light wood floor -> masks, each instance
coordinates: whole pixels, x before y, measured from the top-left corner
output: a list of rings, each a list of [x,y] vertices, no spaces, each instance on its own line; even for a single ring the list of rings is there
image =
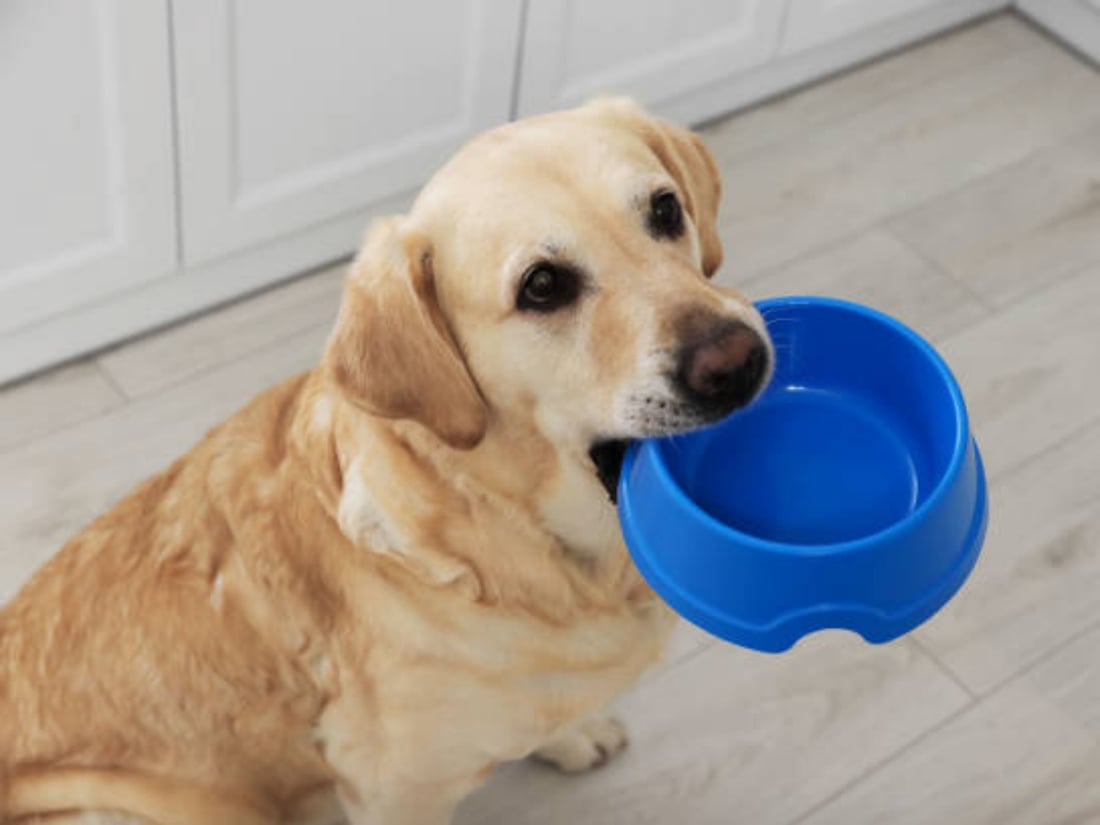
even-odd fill
[[[683,627],[670,661],[620,704],[634,741],[628,753],[594,775],[567,779],[537,765],[510,765],[462,807],[459,825],[719,825],[925,823],[930,825],[1100,823],[1100,74],[1012,17],[1002,16],[936,40],[705,129],[725,174],[726,279],[756,296],[814,291],[867,301],[905,319],[939,343],[965,389],[992,483],[991,527],[984,555],[970,583],[943,613],[907,640],[876,648],[843,634],[819,635],[778,658],[746,652]],[[141,478],[158,469],[257,390],[313,363],[337,305],[341,272],[332,269],[0,393],[0,600],[6,599],[61,542]]]

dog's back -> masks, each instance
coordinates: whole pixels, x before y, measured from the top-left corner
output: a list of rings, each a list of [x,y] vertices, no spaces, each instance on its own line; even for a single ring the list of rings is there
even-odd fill
[[[281,514],[279,506],[256,507],[256,495],[278,496],[291,408],[302,385],[301,377],[270,390],[209,435],[186,456],[130,493],[60,550],[0,612],[0,823],[23,812],[56,810],[129,799],[138,804],[163,774],[185,780],[171,793],[160,787],[151,797],[187,795],[187,779],[204,788],[258,788],[261,801],[269,789],[285,790],[319,781],[317,757],[295,741],[323,702],[307,674],[294,671],[266,613],[258,613],[237,557],[243,541],[256,545],[265,529],[292,542],[293,532],[268,523]],[[118,766],[119,770],[90,771],[91,766]],[[281,746],[268,740],[274,735],[288,739]]]

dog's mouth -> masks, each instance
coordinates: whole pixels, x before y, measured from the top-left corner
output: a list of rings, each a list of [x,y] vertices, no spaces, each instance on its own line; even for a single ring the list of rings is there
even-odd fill
[[[625,454],[628,447],[632,442],[624,439],[614,439],[596,442],[590,449],[589,453],[594,465],[597,477],[607,492],[612,503],[617,505],[617,491]]]

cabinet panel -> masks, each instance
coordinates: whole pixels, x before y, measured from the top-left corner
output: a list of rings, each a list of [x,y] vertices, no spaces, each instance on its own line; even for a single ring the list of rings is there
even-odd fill
[[[790,54],[823,44],[888,21],[916,13],[936,5],[950,6],[956,0],[789,0],[789,8],[782,48],[782,54]]]
[[[61,0],[6,0],[0,7],[0,105],[4,126],[0,131],[0,285],[0,333],[14,330],[172,272],[176,262],[167,5],[161,0],[95,0],[75,4]]]
[[[570,106],[602,93],[626,93],[652,106],[764,62],[775,53],[784,4],[773,0],[686,0],[677,4],[651,0],[530,0],[526,21],[519,105],[520,115]]]
[[[519,38],[520,0],[410,0],[401,4],[338,0],[297,3],[256,0],[179,0],[173,4],[186,261],[195,263],[318,224],[419,185],[468,136],[509,118]]]

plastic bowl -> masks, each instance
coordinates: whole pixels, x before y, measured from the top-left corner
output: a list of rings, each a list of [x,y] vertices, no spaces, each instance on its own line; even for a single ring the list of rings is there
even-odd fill
[[[758,303],[776,347],[776,373],[760,399],[714,426],[685,435],[636,443],[627,451],[619,486],[619,512],[626,542],[639,569],[656,592],[683,616],[720,638],[770,653],[785,650],[806,634],[825,628],[846,628],[877,644],[915,629],[957,592],[976,562],[987,522],[986,483],[961,393],[947,365],[924,340],[896,320],[866,307],[833,299],[792,297]]]

